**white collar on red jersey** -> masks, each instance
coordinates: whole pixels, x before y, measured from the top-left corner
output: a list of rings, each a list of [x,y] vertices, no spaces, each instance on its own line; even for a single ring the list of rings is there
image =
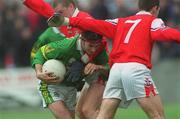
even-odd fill
[[[77,8],[76,8],[72,16],[72,17],[76,17],[79,13],[79,9]]]
[[[140,15],[144,14],[149,15],[153,15],[149,12],[145,11],[138,11],[140,12],[136,13],[136,15]]]

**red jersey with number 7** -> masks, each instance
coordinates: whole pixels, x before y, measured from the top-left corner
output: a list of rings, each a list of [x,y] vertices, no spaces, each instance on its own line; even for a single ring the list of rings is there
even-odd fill
[[[154,17],[149,15],[139,16],[141,15],[135,15],[137,16],[133,16],[125,18],[120,18],[118,22],[117,28],[116,30],[117,32],[113,41],[113,47],[112,51],[110,55],[111,59],[110,58],[110,63],[114,63],[121,62],[119,63],[132,62],[138,62],[146,65],[149,67],[151,67],[151,62],[150,64],[151,58],[151,52],[153,44],[153,39],[152,41],[150,31],[151,27],[151,23],[154,19]]]
[[[82,19],[78,18],[70,18],[70,25],[82,28],[88,30],[96,32],[110,38],[112,38],[112,50],[110,54],[110,58],[109,60],[111,65],[115,63],[119,63],[136,62],[143,64],[150,68],[152,67],[151,60],[151,54],[154,41],[168,41],[168,40],[172,41],[172,40],[180,42],[180,33],[178,30],[171,28],[165,26],[163,21],[160,19],[155,17],[148,12],[142,11],[141,11],[135,15],[129,17],[116,19],[112,20],[105,20],[107,21],[101,20]]]

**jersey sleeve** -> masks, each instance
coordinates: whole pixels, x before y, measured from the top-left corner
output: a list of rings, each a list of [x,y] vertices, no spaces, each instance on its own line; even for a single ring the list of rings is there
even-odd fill
[[[45,61],[50,59],[54,59],[62,57],[66,54],[68,54],[68,53],[71,48],[72,41],[71,43],[70,39],[69,42],[67,39],[63,39],[65,40],[55,41],[45,45],[40,48],[39,49],[35,55],[35,56],[32,61],[32,65],[34,68],[35,64],[44,64]]]
[[[37,42],[37,45],[35,45],[39,48],[44,45],[49,43],[53,41],[61,40],[65,39],[65,36],[61,33],[60,33],[58,29],[54,27],[50,27],[46,29],[45,32],[44,32],[41,34],[36,42]]]
[[[153,20],[151,26],[151,36],[154,41],[175,41],[180,42],[180,32],[177,30],[176,29],[165,26],[164,22],[160,19],[158,18],[157,18]]]
[[[49,28],[45,30],[38,38],[33,45],[31,52],[31,57],[30,55],[31,63],[32,63],[36,53],[37,53],[38,49],[44,45],[46,44],[46,40],[48,40],[48,36],[50,28],[49,30]]]
[[[44,63],[46,60],[56,58],[58,51],[57,53],[57,48],[58,46],[53,43],[51,43],[46,45],[45,45],[40,48],[36,53],[35,56],[32,61],[32,65],[34,68],[35,64],[44,64]]]
[[[79,27],[80,29],[87,30],[94,32],[95,32],[104,36],[108,38],[113,38],[115,34],[117,24],[115,24],[111,22],[102,20],[97,20],[89,17],[85,18],[74,17],[70,18],[70,25],[75,27]]]
[[[31,54],[31,63],[35,55],[39,48],[53,41],[60,40],[61,40],[65,39],[64,35],[60,34],[62,33],[56,32],[57,31],[52,28],[54,27],[50,27],[48,28],[39,36],[37,41],[35,41],[35,42],[32,49]]]
[[[54,11],[50,4],[47,3],[43,0],[24,0],[23,3],[23,4],[38,14],[43,16],[47,18],[48,18],[53,15]]]

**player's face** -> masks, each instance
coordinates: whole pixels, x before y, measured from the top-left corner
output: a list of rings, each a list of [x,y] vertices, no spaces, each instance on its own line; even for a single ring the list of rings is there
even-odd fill
[[[85,52],[89,55],[93,55],[100,47],[101,46],[101,42],[96,42],[83,40],[82,43],[83,46],[82,47],[84,51]]]
[[[71,17],[74,11],[72,7],[72,4],[71,4],[67,7],[63,6],[63,4],[59,3],[55,3],[54,8],[55,8],[55,12],[61,13],[63,16],[67,17]]]

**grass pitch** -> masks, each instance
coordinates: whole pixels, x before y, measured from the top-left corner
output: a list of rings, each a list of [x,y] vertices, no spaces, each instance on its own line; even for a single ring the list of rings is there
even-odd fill
[[[48,110],[38,109],[17,109],[13,110],[0,110],[0,119],[55,119]],[[135,106],[131,106],[127,109],[120,109],[118,110],[114,119],[148,119],[144,113],[139,107]],[[164,110],[165,108],[166,118],[169,119],[180,119],[180,104],[168,104],[170,105],[165,105]],[[76,119],[78,119],[77,117]]]

